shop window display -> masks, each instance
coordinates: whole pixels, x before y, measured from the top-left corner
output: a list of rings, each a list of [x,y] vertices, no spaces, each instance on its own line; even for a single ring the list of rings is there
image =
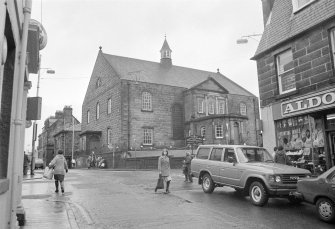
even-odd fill
[[[277,142],[278,146],[282,145],[290,159],[296,166],[302,167],[315,171],[316,167],[320,165],[324,165],[324,138],[321,119],[315,119],[311,116],[305,115],[306,116],[301,116],[284,119],[276,122]]]

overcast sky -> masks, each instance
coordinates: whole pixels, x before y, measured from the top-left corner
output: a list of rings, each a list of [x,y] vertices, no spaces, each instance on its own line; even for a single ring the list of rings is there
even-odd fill
[[[47,46],[41,51],[42,59],[41,68],[53,68],[57,73],[53,75],[46,74],[46,70],[41,70],[41,78],[39,95],[43,98],[42,113],[42,118],[38,123],[38,134],[40,134],[44,121],[58,110],[62,110],[65,105],[72,106],[75,117],[81,121],[81,107],[100,46],[104,53],[157,62],[161,61],[159,51],[162,46],[165,33],[172,52],[172,61],[174,65],[215,72],[218,67],[220,72],[257,96],[259,96],[258,87],[256,61],[249,60],[255,52],[258,44],[257,40],[252,39],[246,44],[240,45],[236,44],[236,40],[245,35],[258,34],[263,32],[262,4],[260,0],[42,0],[33,0],[32,18],[42,22],[48,36]],[[25,150],[31,151],[31,144],[32,128],[26,129]],[[37,75],[29,74],[33,85],[28,94],[32,97],[36,95]]]

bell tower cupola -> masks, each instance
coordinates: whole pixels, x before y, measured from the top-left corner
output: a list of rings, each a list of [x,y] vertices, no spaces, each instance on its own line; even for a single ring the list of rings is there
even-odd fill
[[[165,67],[170,67],[172,64],[171,54],[172,50],[170,48],[166,39],[166,35],[165,38],[165,39],[162,47],[160,51],[161,55],[161,59],[160,63]]]

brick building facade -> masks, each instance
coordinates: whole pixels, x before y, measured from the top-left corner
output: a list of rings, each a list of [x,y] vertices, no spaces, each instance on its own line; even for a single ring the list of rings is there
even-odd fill
[[[335,92],[334,87],[335,77],[334,73],[335,41],[335,1],[323,0],[314,1],[282,0],[263,0],[264,32],[255,55],[253,59],[257,61],[259,87],[261,110],[261,115],[263,122],[263,134],[264,146],[271,150],[274,146],[283,145],[289,154],[318,155],[325,158],[328,168],[335,164],[335,126],[334,122],[335,114]]]
[[[43,159],[47,165],[57,153],[59,149],[63,150],[65,156],[67,160],[71,161],[72,151],[72,143],[73,145],[74,155],[78,153],[79,149],[79,135],[81,131],[81,125],[79,121],[73,116],[71,107],[65,106],[62,111],[56,111],[55,116],[52,116],[45,120],[44,125],[42,129],[42,133],[38,137],[38,148],[37,146],[38,153],[38,157]],[[73,131],[74,133],[74,142],[73,139]]]
[[[81,149],[87,154],[92,151],[100,153],[107,153],[113,151],[129,152],[138,151],[137,156],[144,155],[146,150],[157,150],[165,147],[176,149],[186,147],[186,137],[195,135],[203,137],[204,143],[243,144],[258,145],[262,142],[257,128],[259,121],[258,98],[223,75],[219,72],[210,72],[182,67],[172,65],[171,50],[165,39],[161,52],[161,62],[159,63],[105,54],[100,48],[83,103],[82,108],[82,118]]]

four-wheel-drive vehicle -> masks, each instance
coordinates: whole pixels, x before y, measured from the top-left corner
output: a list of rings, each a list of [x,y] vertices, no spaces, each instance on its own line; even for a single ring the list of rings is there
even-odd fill
[[[310,171],[281,164],[274,163],[273,158],[266,149],[258,147],[242,145],[202,145],[197,148],[196,156],[191,163],[191,169],[193,176],[199,178],[198,183],[202,185],[204,193],[212,193],[215,187],[229,186],[234,188],[245,195],[249,195],[252,203],[258,206],[262,206],[266,204],[269,197],[284,197],[295,203],[296,199],[289,195],[291,191],[296,191],[296,184],[299,179],[307,177],[311,175]]]
[[[311,178],[299,180],[297,184],[297,191],[292,193],[293,196],[297,198],[312,204],[315,204],[318,215],[321,220],[327,222],[335,222],[335,166],[316,178]]]

